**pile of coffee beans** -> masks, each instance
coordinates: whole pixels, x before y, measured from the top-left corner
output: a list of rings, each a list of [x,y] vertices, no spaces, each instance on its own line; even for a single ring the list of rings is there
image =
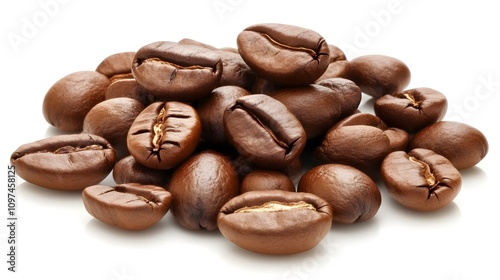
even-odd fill
[[[153,226],[170,211],[180,226],[193,230],[219,230],[225,238],[245,249],[266,254],[291,254],[309,250],[319,243],[329,231],[333,223],[358,223],[375,217],[382,203],[380,189],[375,182],[380,178],[392,199],[407,207],[419,211],[433,211],[447,206],[459,193],[462,182],[460,170],[472,167],[482,160],[488,152],[488,142],[481,132],[467,124],[443,120],[447,109],[447,99],[443,93],[427,87],[407,89],[411,79],[410,68],[399,59],[384,55],[365,55],[348,60],[341,49],[331,44],[315,31],[298,26],[266,23],[249,26],[236,37],[237,48],[218,48],[190,39],[152,42],[135,51],[115,53],[107,57],[92,71],[79,71],[61,78],[46,93],[42,108],[46,122],[65,133],[22,145],[10,157],[20,177],[33,184],[54,190],[81,191],[85,208],[92,216],[106,224],[127,230],[144,230]],[[374,114],[358,110],[363,93],[374,99]],[[116,186],[99,185],[111,173]]]

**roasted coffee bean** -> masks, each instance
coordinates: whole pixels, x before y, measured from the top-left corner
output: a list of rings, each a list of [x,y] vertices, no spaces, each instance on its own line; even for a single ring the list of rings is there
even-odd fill
[[[240,154],[254,164],[263,168],[278,169],[283,169],[298,158],[304,149],[306,141],[306,134],[300,122],[287,108],[283,103],[269,96],[261,94],[254,94],[238,98],[232,105],[226,109],[224,116],[224,125],[229,142],[237,149]]]
[[[173,42],[163,41],[148,44],[144,46],[137,51],[134,60],[132,70],[133,75],[139,84],[149,92],[161,99],[175,101],[190,102],[198,100],[207,95],[217,86],[222,74],[222,64],[220,56],[207,48],[193,45],[184,45]]]
[[[221,78],[217,86],[218,87],[229,85],[238,86],[250,91],[257,78],[257,74],[247,65],[238,52],[229,51],[225,50],[215,50],[214,52],[218,54],[221,58],[223,69],[222,73]]]
[[[330,231],[332,223],[332,208],[328,203],[314,194],[293,192],[278,190],[268,190],[264,191],[253,191],[244,193],[232,199],[221,208],[217,221],[219,229],[225,238],[244,249],[260,253],[281,255],[298,253],[308,251],[318,244],[326,235]]]
[[[103,101],[98,104],[91,109],[86,116],[83,123],[83,133],[93,134],[101,136],[107,140],[114,147],[118,160],[130,154],[127,147],[127,134],[131,125],[139,114],[144,109],[144,105],[140,102],[134,99],[122,97],[123,98],[115,98]]]
[[[239,97],[250,95],[248,91],[243,88],[236,86],[222,86],[213,90],[211,94],[198,102],[196,108],[201,121],[202,129],[202,138],[212,144],[219,146],[228,145],[226,134],[224,127],[223,118],[225,110],[228,106],[233,104]]]
[[[169,169],[175,167],[190,156],[197,147],[201,134],[201,123],[198,115],[195,109],[191,106],[180,102],[171,101],[169,102],[157,102],[153,103],[144,109],[137,117],[132,124],[128,132],[127,141],[128,150],[133,157],[141,164],[147,167],[155,169]]]
[[[430,211],[440,209],[451,203],[453,199],[457,196],[461,188],[461,174],[452,164],[448,159],[428,149],[413,149],[408,153],[401,151],[397,151],[389,154],[383,161],[381,167],[381,175],[390,196],[397,202],[406,207],[422,211]]]
[[[154,102],[161,101],[156,97],[148,92],[138,84],[134,77],[129,78],[125,78],[112,80],[112,82],[106,90],[105,95],[105,100],[122,97],[131,98],[136,100],[140,102],[145,106],[147,106]]]
[[[311,193],[317,195],[329,203],[333,210],[332,218],[334,223],[342,223],[346,224],[364,221],[368,220],[374,217],[381,205],[381,194],[375,182],[367,175],[361,171],[351,166],[340,164],[324,164],[315,167],[307,171],[300,180],[298,186],[297,191]]]
[[[361,89],[365,93],[375,98],[378,98],[386,94],[396,94],[404,90],[411,80],[411,73],[407,65],[399,59],[384,55],[363,55],[350,60],[350,67],[349,74],[347,78],[355,82]]]
[[[85,188],[82,193],[83,202],[86,209],[93,217],[106,224],[123,229],[130,230],[143,230],[151,227],[158,223],[166,214],[170,207],[172,200],[172,194],[161,187],[153,185],[145,185],[134,183],[129,184],[119,184],[113,187],[101,185],[95,185]]]
[[[472,167],[479,163],[485,157],[488,152],[489,147],[488,142],[484,134],[476,128],[464,123],[452,121],[439,121],[424,128],[414,135],[409,144],[409,149],[422,148],[429,149],[447,158],[456,168],[460,170]]]
[[[339,102],[341,110],[341,118],[344,118],[354,113],[358,108],[360,104],[362,96],[361,90],[355,83],[350,80],[342,78],[329,78],[316,82],[316,84],[326,87],[334,91],[335,95],[340,99]]]
[[[131,76],[131,71],[133,60],[135,56],[135,52],[132,51],[128,52],[122,52],[113,54],[107,57],[103,60],[100,63],[97,67],[95,71],[107,76],[110,80],[117,79],[121,76]]]
[[[63,131],[76,132],[80,132],[83,127],[83,122],[86,115],[95,105],[104,100],[105,92],[110,83],[109,79],[106,76],[95,71],[78,71],[70,74],[60,79],[49,89],[44,98],[43,105],[43,116],[48,123]]]
[[[251,191],[264,190],[274,190],[295,191],[295,186],[293,182],[289,176],[284,173],[279,171],[269,170],[255,170],[246,175],[241,182],[240,193]]]
[[[174,169],[164,170],[151,169],[137,162],[134,157],[130,155],[119,160],[115,165],[113,169],[112,174],[114,181],[118,184],[134,183],[138,183],[146,185],[155,185],[160,186],[166,188],[171,177]]]
[[[301,27],[283,24],[277,24],[270,23],[253,25],[247,28],[240,33],[237,38],[237,45],[240,53],[244,61],[260,76],[275,83],[286,85],[305,85],[314,82],[324,73],[328,66],[330,57],[328,45],[325,40],[321,35],[314,31]]]
[[[326,79],[335,78],[341,78],[348,77],[350,66],[349,62],[346,57],[344,52],[339,48],[335,45],[329,44],[330,58],[328,66],[325,72],[318,78],[316,82]]]
[[[217,216],[220,209],[224,204],[239,193],[239,181],[238,176],[230,160],[220,153],[211,150],[207,150],[195,155],[191,157],[176,169],[171,179],[168,189],[173,195],[172,213],[178,223],[185,228],[192,230],[213,230],[217,229]]]
[[[350,116],[340,121],[328,131],[319,147],[315,150],[315,154],[318,159],[324,163],[337,163],[350,165],[363,171],[368,172],[374,170],[378,170],[380,163],[386,155],[392,151],[405,149],[409,136],[407,132],[401,129],[393,128],[388,128],[379,118],[374,115],[366,113],[358,113]]]
[[[213,50],[217,50],[217,48],[216,47],[209,44],[204,43],[190,38],[184,38],[180,40],[177,42],[181,45],[193,45],[206,48],[206,49]]]
[[[51,189],[62,190],[83,190],[85,187],[99,183],[110,173],[115,163],[116,158],[114,149],[107,140],[97,135],[83,134],[69,134],[53,136],[22,145],[14,151],[10,158],[11,164],[15,166],[17,174],[26,181],[39,186]]]
[[[290,87],[273,92],[271,96],[284,104],[300,122],[306,133],[308,140],[316,137],[322,135],[340,119],[342,102],[340,97],[333,91],[326,87],[313,84],[305,86]]]
[[[446,113],[447,107],[447,99],[442,93],[430,88],[414,88],[395,94],[391,94],[385,95],[377,99],[374,105],[375,114],[383,120],[387,125],[403,129],[410,133],[414,133],[425,127],[442,119]]]

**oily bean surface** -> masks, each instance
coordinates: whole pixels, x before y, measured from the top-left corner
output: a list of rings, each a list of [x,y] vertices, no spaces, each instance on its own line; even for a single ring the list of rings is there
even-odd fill
[[[116,155],[114,150],[107,140],[97,135],[85,134],[70,134],[53,136],[22,145],[12,153],[10,163],[15,166],[17,174],[26,181],[39,186],[51,189],[62,190],[81,190],[88,186],[96,184],[102,181],[111,171],[115,163]]]
[[[286,174],[282,172],[273,170],[254,170],[248,174],[242,179],[240,189],[240,193],[251,191],[264,190],[276,190],[295,191],[295,186],[293,182],[290,177]]]
[[[127,75],[131,74],[132,65],[135,55],[135,51],[131,51],[127,52],[123,52],[117,53],[110,55],[101,61],[97,67],[95,71],[96,71],[106,76],[112,80],[119,77],[123,75],[127,76]]]
[[[266,190],[264,191],[253,191],[244,193],[228,201],[220,210],[217,220],[219,229],[225,238],[237,245],[250,251],[267,254],[293,254],[307,251],[319,243],[331,229],[332,221],[332,208],[326,201],[313,194],[292,192],[280,190]]]
[[[134,183],[138,183],[146,185],[155,185],[163,187],[167,187],[169,181],[173,172],[172,170],[161,170],[149,168],[137,162],[133,156],[129,155],[129,156],[123,158],[116,163],[113,169],[112,174],[114,181],[118,184]]]
[[[444,207],[451,203],[458,194],[461,188],[461,174],[451,163],[448,159],[428,149],[413,149],[408,153],[401,151],[392,152],[383,161],[381,167],[381,172],[382,178],[391,197],[403,206],[420,211],[433,211]]]
[[[172,200],[172,194],[159,186],[151,185],[145,185],[133,183],[121,184],[112,187],[101,185],[95,185],[85,188],[82,193],[82,197],[85,208],[91,215],[102,222],[115,227],[128,230],[144,230],[153,226],[161,220],[169,210]]]
[[[133,157],[141,164],[147,167],[155,169],[169,169],[175,167],[190,156],[195,150],[201,136],[201,123],[198,115],[195,109],[191,106],[184,103],[173,101],[167,102],[156,102],[151,104],[142,111],[133,122],[128,132],[127,141],[128,150]]]

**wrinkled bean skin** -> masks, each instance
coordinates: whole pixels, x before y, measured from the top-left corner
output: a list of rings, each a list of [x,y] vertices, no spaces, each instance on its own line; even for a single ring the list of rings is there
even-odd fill
[[[289,176],[282,172],[271,170],[254,170],[245,176],[241,182],[240,193],[251,191],[262,190],[282,190],[295,192],[295,186],[293,182]]]
[[[175,167],[190,156],[195,150],[201,136],[201,122],[195,109],[189,105],[179,102],[171,101],[169,102],[157,102],[153,103],[144,109],[137,117],[132,124],[128,132],[127,139],[127,146],[130,153],[139,163],[149,168],[166,170]]]
[[[328,66],[330,57],[328,45],[323,37],[314,31],[305,28],[283,24],[276,24],[269,23],[249,26],[238,35],[237,40],[238,49],[244,61],[260,76],[272,82],[284,85],[304,85],[312,83],[320,77],[325,71]]]
[[[331,228],[332,222],[332,208],[327,202],[315,195],[308,193],[301,193],[278,190],[267,190],[263,191],[253,191],[244,193],[228,201],[221,209],[217,219],[219,230],[225,238],[242,248],[258,253],[278,255],[293,254],[308,251],[321,241]],[[241,212],[244,207],[263,208],[264,203],[277,202],[281,205],[289,205],[306,204],[310,208],[295,208],[284,210]]]
[[[369,220],[375,216],[381,205],[381,194],[375,182],[367,175],[361,171],[351,166],[340,164],[324,164],[315,167],[306,172],[302,177],[299,182],[297,191],[312,193],[322,198],[330,204],[333,210],[332,218],[334,223],[340,223],[347,224]]]
[[[163,41],[159,41],[144,46],[137,51],[134,60],[132,68],[132,73],[137,82],[150,93],[163,100],[171,101],[192,102],[198,100],[209,94],[219,83],[222,73],[222,64],[220,56],[207,48],[194,45],[184,45],[173,42]]]
[[[95,185],[85,188],[82,193],[82,197],[85,208],[95,218],[106,224],[123,229],[135,231],[147,229],[155,225],[165,216],[169,209],[172,201],[172,195],[167,191],[159,186],[151,185],[145,185],[134,183],[128,184],[120,184],[113,187],[101,185]]]
[[[284,169],[299,157],[305,146],[306,138],[306,133],[300,122],[286,107],[283,103],[269,96],[261,94],[254,94],[238,98],[232,105],[230,105],[226,110],[224,114],[224,125],[229,142],[237,149],[240,154],[254,164],[263,168],[278,169]]]
[[[26,181],[36,185],[50,189],[74,191],[81,190],[88,186],[96,184],[102,181],[111,171],[115,163],[116,158],[116,154],[113,148],[107,140],[97,135],[83,134],[69,134],[53,136],[29,143],[21,145],[11,156],[11,164],[15,166],[17,174]]]
[[[357,84],[363,92],[375,98],[378,98],[386,94],[395,94],[403,91],[410,82],[411,78],[411,73],[407,65],[399,59],[393,57],[382,55],[363,55],[350,60],[350,68],[348,78]]]
[[[439,121],[424,128],[414,135],[409,144],[409,149],[422,148],[429,149],[445,157],[459,170],[466,169],[474,166],[480,162],[487,154],[489,149],[489,144],[484,134],[476,128],[464,123],[452,121]]]
[[[379,117],[389,126],[401,128],[410,133],[414,133],[425,127],[442,119],[446,113],[447,107],[447,99],[441,92],[428,88],[416,88],[403,91],[399,93],[391,95],[385,95],[377,99],[374,105],[375,114]]]
[[[462,181],[460,172],[454,167],[448,159],[428,149],[413,149],[408,153],[401,151],[397,151],[389,154],[382,163],[381,168],[381,175],[390,196],[396,201],[402,205],[409,208],[421,211],[433,211],[444,207],[451,203],[458,194],[461,188]]]
[[[81,132],[83,127],[83,122],[86,115],[95,105],[104,100],[106,90],[111,82],[106,76],[95,71],[79,71],[67,75],[56,82],[46,93],[43,101],[42,110],[44,118],[50,125],[54,126],[62,131],[71,132]]]
[[[230,160],[221,154],[211,150],[207,150],[191,157],[178,167],[172,176],[168,189],[173,195],[172,213],[178,223],[185,228],[192,230],[213,230],[217,229],[217,216],[220,209],[224,204],[239,193],[239,178]]]

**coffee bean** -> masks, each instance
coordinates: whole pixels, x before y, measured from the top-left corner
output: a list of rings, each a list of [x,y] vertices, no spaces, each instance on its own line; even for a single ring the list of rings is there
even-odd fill
[[[279,84],[288,85],[304,85],[312,83],[320,77],[325,71],[328,66],[329,60],[329,50],[328,45],[323,37],[316,32],[305,28],[291,25],[270,23],[268,24],[260,24],[249,26],[237,36],[237,45],[242,58],[258,75],[268,80]]]
[[[130,155],[119,160],[115,165],[113,169],[112,174],[114,181],[118,184],[134,183],[138,183],[146,185],[155,185],[160,186],[165,188],[167,187],[173,172],[173,169],[166,170],[162,170],[152,169],[140,164]]]
[[[315,167],[307,171],[302,177],[299,182],[297,191],[311,193],[320,197],[329,203],[333,209],[332,214],[333,222],[346,224],[365,221],[374,217],[381,205],[381,194],[375,182],[367,175],[361,171],[351,166],[340,164],[324,164]]]
[[[82,197],[85,208],[92,216],[104,223],[112,226],[128,230],[143,230],[151,227],[158,223],[166,214],[170,207],[172,200],[172,194],[159,186],[131,183],[129,184],[121,184],[112,187],[101,185],[95,185],[85,188],[82,193]]]
[[[131,125],[140,112],[141,113],[145,106],[140,102],[134,99],[122,97],[123,98],[115,98],[103,101],[94,106],[87,114],[83,123],[83,133],[93,134],[101,136],[107,140],[114,147],[118,160],[130,154],[127,147],[127,134]]]
[[[355,83],[350,80],[342,78],[329,78],[316,82],[316,84],[326,87],[333,91],[340,100],[338,101],[341,109],[341,118],[344,118],[354,113],[358,108],[360,104],[362,96],[361,90]]]
[[[95,71],[78,71],[70,74],[60,79],[49,89],[44,98],[43,103],[43,116],[48,123],[63,131],[74,132],[80,132],[83,127],[83,122],[86,115],[95,105],[104,100],[104,95],[106,90],[110,83],[109,79],[106,76]]]
[[[447,158],[456,168],[460,170],[472,167],[479,163],[487,154],[489,147],[488,142],[484,134],[476,128],[464,123],[452,121],[439,121],[424,128],[414,135],[409,144],[409,149],[422,148],[429,149]]]
[[[346,57],[344,52],[339,48],[335,45],[329,44],[330,58],[328,66],[325,72],[317,79],[316,83],[320,81],[325,79],[336,78],[344,78],[348,77],[350,66],[350,64]]]
[[[171,179],[168,189],[173,195],[172,213],[179,224],[184,227],[191,230],[213,230],[217,229],[217,216],[220,209],[224,204],[239,193],[239,181],[238,176],[230,160],[221,154],[211,150],[207,150],[191,157],[176,169]]]
[[[430,88],[414,88],[395,94],[387,94],[377,99],[374,105],[375,114],[383,120],[387,125],[403,129],[410,133],[414,133],[425,127],[442,119],[446,113],[447,105],[447,99],[442,93]]]
[[[349,74],[347,78],[355,82],[361,89],[365,93],[375,98],[378,98],[386,94],[396,94],[404,90],[411,80],[411,73],[407,65],[399,59],[390,56],[382,55],[363,55],[350,60],[350,67]]]
[[[293,182],[289,176],[282,172],[271,170],[254,170],[245,176],[241,182],[240,193],[251,191],[262,190],[282,190],[295,192],[295,186]]]
[[[283,169],[298,158],[305,147],[306,137],[305,131],[300,122],[286,107],[283,103],[269,96],[260,94],[254,94],[238,98],[238,99],[226,109],[224,116],[224,125],[230,143],[237,149],[240,154],[254,164],[263,168],[278,169]]]
[[[156,102],[151,104],[142,111],[133,122],[128,132],[127,139],[127,144],[130,154],[141,164],[147,167],[155,169],[169,169],[175,167],[190,156],[197,147],[201,134],[201,123],[198,115],[195,109],[191,106],[180,102],[172,101],[168,102]]]
[[[221,209],[217,219],[218,226],[220,231],[226,239],[243,248],[252,251],[265,254],[274,254],[278,255],[293,254],[308,251],[318,244],[326,235],[330,231],[332,223],[332,208],[326,201],[313,194],[292,192],[280,190],[267,190],[265,191],[253,191],[244,193],[228,201]]]
[[[63,190],[81,190],[88,186],[96,184],[102,181],[111,171],[115,162],[115,152],[109,142],[100,136],[87,134],[70,134],[53,136],[22,145],[14,151],[10,158],[11,164],[15,166],[17,174],[25,180],[33,184],[50,189]]]
[[[112,82],[106,90],[105,95],[105,100],[122,97],[131,98],[136,100],[140,102],[145,106],[147,106],[154,102],[161,101],[160,99],[149,93],[137,83],[134,77],[128,78],[116,79],[112,81]]]
[[[193,45],[184,45],[173,42],[163,41],[148,44],[144,46],[137,51],[133,62],[132,73],[139,84],[149,92],[159,98],[166,100],[189,102],[196,101],[209,94],[218,84],[222,74],[222,64],[220,56],[207,48]]]
[[[381,174],[389,194],[396,201],[406,207],[422,211],[430,211],[440,209],[451,203],[453,199],[457,196],[461,188],[461,176],[459,172],[451,163],[448,159],[428,149],[413,149],[408,153],[401,151],[397,151],[389,154],[383,161],[381,167]]]
[[[123,52],[117,53],[110,55],[101,61],[97,67],[95,71],[107,76],[110,80],[117,79],[121,76],[127,76],[131,75],[131,70],[133,61],[135,54],[134,50],[129,52]]]

